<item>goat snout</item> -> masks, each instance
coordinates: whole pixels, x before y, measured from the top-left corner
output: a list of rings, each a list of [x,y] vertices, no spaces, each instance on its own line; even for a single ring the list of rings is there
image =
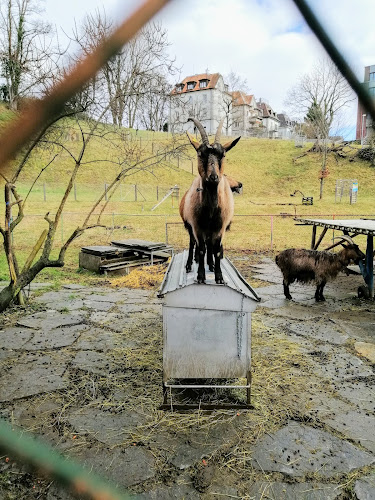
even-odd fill
[[[216,185],[219,181],[219,177],[216,172],[213,172],[209,175],[208,180],[211,183],[215,183]]]

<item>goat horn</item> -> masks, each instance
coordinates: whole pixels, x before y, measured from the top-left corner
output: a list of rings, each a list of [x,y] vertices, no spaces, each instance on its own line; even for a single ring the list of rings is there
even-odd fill
[[[343,236],[334,237],[333,239],[339,239],[344,240],[353,245],[355,244],[355,243],[350,236],[347,235],[343,235]]]
[[[193,118],[188,118],[188,121],[192,121],[198,129],[200,133],[202,141],[203,144],[208,145],[209,145],[209,140],[206,131],[202,125],[197,119]]]
[[[225,117],[223,117],[218,126],[218,128],[215,136],[214,143],[220,143],[221,133]]]

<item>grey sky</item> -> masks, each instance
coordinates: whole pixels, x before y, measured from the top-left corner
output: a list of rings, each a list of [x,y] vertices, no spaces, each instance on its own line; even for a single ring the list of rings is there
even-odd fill
[[[168,37],[171,44],[170,54],[176,57],[177,66],[182,67],[181,77],[206,71],[226,73],[233,71],[247,79],[251,93],[267,99],[277,112],[283,111],[286,92],[304,72],[308,72],[316,61],[325,54],[304,23],[291,0],[197,0],[172,0],[157,17],[168,30]],[[309,0],[311,5],[351,63],[359,78],[363,79],[363,66],[375,63],[375,31],[372,26],[375,15],[375,1],[368,0]],[[104,5],[107,13],[118,21],[142,2],[138,0],[63,0],[45,0],[47,18],[70,34],[75,20],[78,24],[86,12],[93,12]],[[346,124],[355,123],[355,104],[348,109]]]

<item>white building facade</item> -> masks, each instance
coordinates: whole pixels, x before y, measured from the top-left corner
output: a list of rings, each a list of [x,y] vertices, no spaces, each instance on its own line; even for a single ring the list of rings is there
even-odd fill
[[[176,85],[170,96],[169,121],[169,130],[173,133],[180,133],[185,131],[194,132],[194,124],[187,121],[189,117],[194,117],[200,121],[208,134],[215,134],[220,120],[224,118],[223,134],[232,135],[232,97],[225,84],[222,76],[218,73],[211,74],[205,73],[186,77],[182,82]]]

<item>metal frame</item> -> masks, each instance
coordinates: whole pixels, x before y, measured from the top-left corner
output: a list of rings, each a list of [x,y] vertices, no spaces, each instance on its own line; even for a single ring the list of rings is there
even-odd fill
[[[327,232],[328,229],[338,230],[353,238],[361,234],[367,236],[366,256],[365,263],[361,262],[359,264],[360,271],[368,288],[370,299],[374,300],[374,267],[373,263],[374,253],[374,246],[373,239],[375,235],[375,222],[371,220],[374,224],[374,229],[364,227],[367,219],[339,220],[334,220],[330,221],[314,219],[295,218],[294,220],[299,224],[296,225],[313,225],[312,230],[311,249],[317,250]],[[322,227],[323,229],[319,237],[318,241],[316,241],[317,231],[317,227]],[[329,250],[341,244],[340,242],[330,245],[326,250]]]
[[[197,409],[204,410],[227,409],[253,409],[251,402],[251,372],[249,371],[246,377],[247,381],[247,385],[230,385],[194,384],[170,384],[163,381],[162,385],[163,393],[163,404],[158,408],[162,410],[182,410]],[[168,404],[168,389],[171,396],[171,389],[187,389],[189,388],[194,389],[215,388],[228,389],[237,388],[246,389],[246,404],[235,404],[217,403],[219,404],[211,403],[204,404],[200,403],[173,404],[171,397]]]

